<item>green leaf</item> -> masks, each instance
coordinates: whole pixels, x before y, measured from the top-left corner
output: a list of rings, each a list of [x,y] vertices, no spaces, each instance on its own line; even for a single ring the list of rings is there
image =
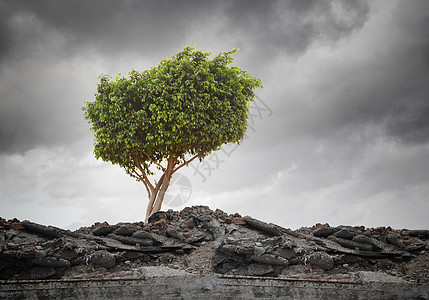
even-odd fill
[[[248,72],[231,65],[233,61],[232,55],[236,53],[237,49],[220,53],[212,58],[210,52],[196,49],[192,46],[187,46],[171,58],[162,60],[158,66],[143,71],[131,70],[128,76],[118,75],[114,80],[110,75],[101,74],[93,102],[85,102],[82,108],[85,117],[91,125],[95,140],[94,153],[96,157],[120,166],[126,169],[128,174],[138,167],[133,160],[135,156],[147,171],[153,163],[160,164],[165,163],[169,156],[183,157],[187,154],[200,154],[200,160],[226,143],[243,141],[247,127],[247,115],[249,104],[255,98],[254,89],[263,87],[261,80],[251,76]]]

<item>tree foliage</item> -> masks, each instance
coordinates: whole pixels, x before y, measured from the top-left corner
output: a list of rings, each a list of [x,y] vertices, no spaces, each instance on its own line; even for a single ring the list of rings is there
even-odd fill
[[[169,59],[164,59],[156,66],[142,72],[133,69],[127,77],[119,74],[114,81],[109,75],[101,74],[94,102],[85,102],[83,109],[86,118],[92,126],[95,138],[94,151],[96,157],[121,166],[129,174],[145,184],[149,198],[149,203],[146,217],[160,209],[164,195],[173,173],[196,158],[202,159],[226,143],[238,143],[243,140],[247,127],[248,102],[253,100],[255,96],[253,89],[262,87],[262,81],[253,77],[247,72],[231,64],[233,60],[232,56],[238,49],[220,53],[210,60],[211,53],[188,46]],[[164,172],[160,180],[153,185],[147,175],[153,175],[152,164]]]

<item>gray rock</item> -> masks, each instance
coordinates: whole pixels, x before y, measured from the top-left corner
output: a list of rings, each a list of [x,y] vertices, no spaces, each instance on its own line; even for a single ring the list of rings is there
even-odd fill
[[[190,244],[198,242],[205,241],[213,240],[213,239],[210,234],[204,232],[198,231],[193,231],[191,236],[190,237],[185,239],[185,242]]]
[[[11,229],[6,231],[5,235],[4,236],[2,233],[2,241],[5,241],[6,239],[3,237],[6,236],[7,240],[8,240],[12,239],[13,237],[18,235],[18,231],[14,230],[15,229]]]
[[[305,257],[305,261],[309,264],[314,267],[318,267],[323,270],[328,271],[332,270],[334,267],[334,260],[331,256],[324,252],[315,252]]]
[[[263,246],[266,250],[267,252],[279,247],[283,242],[283,237],[279,236],[275,236],[277,237],[268,238],[261,240],[260,241]]]
[[[258,256],[260,256],[266,252],[266,249],[264,247],[260,247],[256,246],[254,248],[254,254]]]
[[[252,246],[243,246],[227,244],[222,244],[224,245],[220,245],[217,250],[218,251],[225,254],[241,255],[243,256],[252,255],[254,252],[254,247]]]
[[[195,227],[196,226],[196,222],[194,221],[195,217],[188,217],[183,223],[185,224],[187,228],[191,229]]]
[[[90,247],[90,249],[95,249],[95,250],[99,249],[103,249],[105,250],[109,249],[116,250],[133,250],[138,251],[141,249],[135,245],[133,245],[125,244],[115,239],[114,239],[107,237],[97,237],[96,241],[90,241],[92,242],[96,242],[96,243],[95,247]]]
[[[405,248],[405,246],[402,241],[399,235],[389,232],[386,236],[386,240],[391,244],[396,246],[402,249],[403,248]]]
[[[141,230],[134,232],[132,235],[132,237],[139,239],[151,239],[159,244],[163,244],[167,242],[168,238],[161,235],[143,230]]]
[[[356,234],[352,230],[346,229],[343,228],[338,231],[334,233],[334,237],[335,236],[339,238],[347,239],[351,240]]]
[[[352,249],[356,249],[356,248],[367,251],[371,251],[373,248],[373,246],[369,244],[367,244],[361,243],[346,239],[339,238],[334,236],[329,236],[328,239],[333,241],[341,245],[342,246]]]
[[[119,235],[128,236],[132,236],[135,231],[136,233],[137,229],[131,226],[125,225],[120,226],[120,227],[113,231],[114,234]]]
[[[297,254],[294,249],[288,248],[283,248],[278,251],[279,255],[289,260],[297,256]]]
[[[278,266],[286,266],[289,264],[288,260],[280,256],[271,254],[264,254],[260,256],[254,255],[253,255],[250,257],[253,261],[265,264],[273,265]]]
[[[116,230],[119,227],[116,225],[110,225],[106,223],[97,227],[92,230],[92,234],[96,236],[103,236],[107,235],[112,232]]]
[[[90,264],[103,267],[107,269],[112,268],[116,265],[115,256],[109,252],[105,250],[101,250],[93,253],[89,255],[85,258],[85,261],[89,264]]]
[[[360,234],[362,235],[357,235],[352,238],[353,241],[360,243],[364,243],[374,245],[374,240],[371,238],[367,236]]]
[[[172,237],[181,241],[183,241],[185,239],[182,233],[180,232],[175,228],[171,226],[167,226],[166,230],[165,231],[168,236]]]
[[[327,238],[322,238],[316,237],[312,235],[302,235],[302,237],[309,241],[316,243],[317,247],[309,247],[307,244],[304,248],[304,251],[311,250],[310,252],[317,251],[324,251],[342,253],[355,254],[356,251],[349,248],[345,247],[334,241],[332,240],[337,239],[339,239],[334,236],[330,236]],[[301,254],[297,252],[299,256]]]
[[[280,236],[284,234],[280,230],[279,226],[273,224],[269,224],[265,222],[255,219],[249,216],[248,216],[243,217],[243,218],[248,226],[255,228],[271,235]]]
[[[113,233],[109,233],[107,237],[111,238],[126,244],[135,245],[139,244],[141,246],[150,246],[154,245],[154,241],[151,239],[141,239],[129,236],[125,236],[119,235]]]
[[[317,237],[328,237],[328,236],[333,234],[339,230],[338,228],[334,227],[321,227],[314,230],[313,230],[312,234]]]
[[[226,232],[229,234],[239,229],[240,227],[238,225],[231,223],[232,224],[227,224],[225,228]]]
[[[22,222],[22,224],[27,230],[44,235],[46,236],[58,238],[62,236],[61,235],[58,228],[56,228],[52,226],[46,226],[34,223],[27,220],[26,220]]]
[[[408,234],[411,236],[417,237],[428,238],[429,236],[429,230],[408,230]]]
[[[77,247],[77,245],[73,242],[68,242],[66,243],[65,243],[61,250],[60,249],[59,256],[62,258],[70,261],[78,257],[78,253],[82,254],[87,251],[85,248]]]
[[[237,268],[241,265],[243,264],[243,260],[241,257],[232,255],[226,255],[222,253],[216,253],[213,258],[212,260],[212,264],[213,268],[216,273],[224,274],[228,273],[232,270]]]
[[[373,250],[377,250],[378,251],[384,248],[385,248],[386,245],[382,242],[374,238],[371,238],[367,236],[363,235],[355,235],[352,240],[359,243],[369,244],[373,246]]]
[[[78,254],[72,249],[65,249],[63,248],[60,252],[60,257],[67,260],[71,260],[70,261],[78,256]]]
[[[44,250],[46,250],[48,255],[49,255],[56,251],[61,249],[63,245],[64,242],[62,238],[57,238],[59,239],[51,239],[41,244],[40,246],[42,246]]]
[[[70,265],[70,261],[58,257],[48,256],[50,257],[45,257],[41,259],[35,259],[34,258],[33,263],[39,266],[51,267],[56,268],[61,267],[59,268],[69,267]]]
[[[209,230],[212,234],[215,241],[215,245],[220,245],[226,235],[225,227],[220,223],[218,219],[212,218],[214,219],[205,220],[204,223],[204,227]]]
[[[425,249],[427,245],[428,244],[421,240],[415,240],[408,246],[406,246],[406,250],[409,251],[417,251]]]
[[[289,235],[296,237],[300,236],[299,235],[299,234],[291,230],[272,223],[267,223],[253,218],[249,216],[244,216],[243,219],[249,227],[251,227],[259,230],[265,233],[276,236]]]
[[[34,250],[35,258],[37,259],[41,259],[47,256],[47,251],[42,249],[43,250]]]

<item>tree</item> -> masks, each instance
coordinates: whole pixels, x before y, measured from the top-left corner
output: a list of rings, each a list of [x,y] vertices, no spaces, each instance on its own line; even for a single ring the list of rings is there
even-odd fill
[[[211,53],[187,46],[170,59],[164,59],[156,66],[142,72],[133,69],[127,78],[118,74],[115,81],[106,74],[101,74],[94,102],[86,102],[82,108],[94,134],[94,157],[120,165],[131,176],[144,183],[149,199],[145,219],[146,223],[150,215],[160,210],[166,192],[173,174],[197,158],[201,161],[213,151],[219,150],[224,143],[240,143],[244,138],[247,126],[248,103],[255,98],[254,89],[263,87],[261,80],[253,77],[247,72],[235,66],[230,66],[233,61],[232,54],[236,53],[237,49],[221,53],[210,60]],[[162,177],[152,183],[148,176],[154,175],[154,167],[162,171]]]

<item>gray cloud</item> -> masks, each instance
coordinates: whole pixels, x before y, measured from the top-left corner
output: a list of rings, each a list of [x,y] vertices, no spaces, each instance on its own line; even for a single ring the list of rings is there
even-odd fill
[[[0,50],[2,56],[21,58],[30,55],[42,55],[46,50],[51,57],[55,55],[62,57],[72,54],[77,54],[86,47],[93,48],[98,54],[115,56],[128,52],[148,56],[159,52],[169,54],[168,50],[183,42],[187,31],[194,27],[203,31],[220,19],[218,30],[209,33],[219,35],[215,38],[230,36],[239,44],[244,44],[256,50],[252,55],[269,56],[287,53],[294,55],[301,53],[316,40],[328,42],[334,42],[362,26],[368,17],[369,8],[366,1],[332,1],[328,2],[312,1],[205,1],[90,1],[28,1],[17,1],[3,2],[2,27],[0,34],[2,48]]]
[[[302,55],[312,45],[317,42],[323,44],[333,44],[340,39],[349,35],[354,31],[362,27],[368,17],[369,7],[366,1],[301,1],[292,0],[288,1],[233,1],[225,2],[222,11],[215,15],[222,20],[216,33],[225,38],[233,40],[248,53],[248,61],[254,61],[257,56],[257,63],[262,69],[264,64],[272,63],[274,59],[285,54],[294,57]]]
[[[429,138],[429,61],[428,57],[429,45],[424,28],[429,27],[429,15],[426,2],[414,2],[410,6],[401,1],[391,14],[387,12],[381,13],[383,20],[377,22],[373,21],[366,25],[365,32],[354,35],[359,42],[352,43],[341,50],[326,50],[327,54],[315,59],[310,57],[312,65],[308,65],[305,59],[302,68],[307,70],[305,86],[299,86],[301,91],[297,90],[298,84],[293,81],[289,84],[285,78],[286,92],[289,88],[289,95],[284,96],[285,100],[279,108],[280,113],[297,112],[286,119],[279,121],[286,135],[304,135],[331,138],[349,128],[357,133],[369,126],[373,130],[404,143],[427,143]],[[299,76],[301,70],[294,70]],[[284,73],[279,76],[288,76]],[[348,137],[343,135],[343,140]]]
[[[23,64],[11,64],[3,69],[2,79],[0,83],[0,96],[1,100],[0,119],[0,152],[10,153],[17,152],[22,153],[35,147],[42,146],[63,146],[68,147],[78,142],[89,134],[88,126],[82,116],[80,109],[85,98],[91,96],[98,74],[82,65],[80,61],[66,62],[60,64],[35,61],[27,61]]]
[[[393,95],[393,104],[389,112],[387,128],[388,134],[398,138],[402,141],[408,143],[425,143],[429,141],[429,43],[426,29],[429,25],[429,3],[426,1],[417,1],[405,4],[402,0],[398,6],[393,17],[397,22],[396,29],[398,32],[397,43],[392,56],[389,62],[391,67],[389,71],[394,75],[393,83],[398,85],[392,87]]]
[[[57,56],[80,55],[82,50],[89,48],[101,55],[114,56],[120,56],[130,52],[134,54],[149,56],[159,52],[169,53],[178,44],[182,44],[186,25],[192,22],[192,16],[206,10],[210,10],[212,3],[197,1],[176,2],[166,1],[74,1],[37,1],[5,1],[2,17],[4,28],[1,35],[3,47],[0,52],[16,58],[31,55],[50,56],[51,60]]]

